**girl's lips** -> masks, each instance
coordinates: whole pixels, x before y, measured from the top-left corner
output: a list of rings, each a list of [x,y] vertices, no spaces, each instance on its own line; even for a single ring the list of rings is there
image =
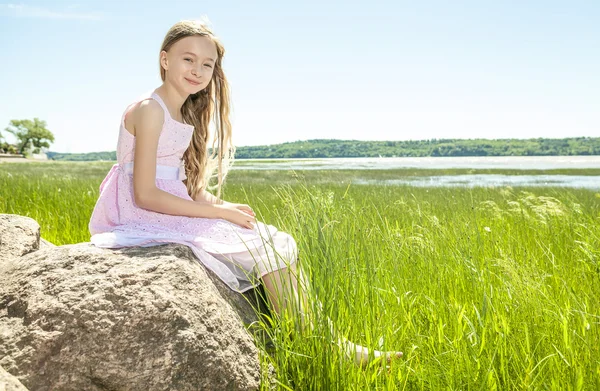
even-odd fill
[[[193,82],[193,81],[186,78],[185,78],[190,84],[194,85],[198,85],[201,83]]]

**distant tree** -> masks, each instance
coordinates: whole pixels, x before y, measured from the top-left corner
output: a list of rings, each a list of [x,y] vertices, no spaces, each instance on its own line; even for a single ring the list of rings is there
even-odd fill
[[[46,122],[38,119],[39,118],[34,118],[34,120],[11,120],[9,125],[10,126],[4,129],[15,136],[19,141],[17,144],[18,149],[21,154],[25,151],[25,149],[31,145],[35,147],[34,152],[35,153],[39,152],[39,148],[44,147],[48,148],[51,145],[47,142],[54,142],[54,135],[45,127],[47,126]]]

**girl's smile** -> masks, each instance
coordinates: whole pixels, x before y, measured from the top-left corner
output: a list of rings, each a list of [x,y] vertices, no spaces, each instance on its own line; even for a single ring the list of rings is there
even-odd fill
[[[189,82],[191,84],[196,86],[201,84],[201,83],[193,81],[187,78],[184,79]]]

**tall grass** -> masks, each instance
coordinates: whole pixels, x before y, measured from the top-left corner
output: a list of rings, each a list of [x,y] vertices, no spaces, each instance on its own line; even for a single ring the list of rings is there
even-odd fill
[[[315,330],[298,331],[290,319],[279,319],[276,329],[263,325],[272,338],[275,350],[258,341],[265,373],[270,365],[275,371],[274,389],[311,390],[406,390],[418,389],[487,390],[600,390],[600,194],[587,190],[551,188],[415,188],[407,186],[357,186],[343,179],[315,184],[289,172],[281,172],[282,183],[264,180],[264,176],[253,171],[234,171],[224,192],[227,199],[251,204],[262,220],[292,234],[299,245],[300,262],[308,273],[313,292],[323,302],[323,312],[314,311]],[[28,215],[41,222],[43,237],[57,244],[88,241],[87,223],[97,196],[98,186],[111,164],[17,165],[0,165],[0,212]],[[404,351],[404,358],[393,363],[390,371],[358,368],[343,358],[341,352],[331,346],[325,317],[331,318],[336,328],[352,341],[375,348]]]

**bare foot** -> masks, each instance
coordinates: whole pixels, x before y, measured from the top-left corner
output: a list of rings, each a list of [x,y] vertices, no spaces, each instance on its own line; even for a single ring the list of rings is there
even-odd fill
[[[366,368],[370,363],[374,363],[378,361],[383,361],[384,357],[387,365],[394,359],[400,358],[403,356],[403,352],[371,350],[371,351],[367,348],[349,341],[341,341],[342,345],[344,348],[344,353],[351,359],[353,359],[354,363],[360,367]]]

